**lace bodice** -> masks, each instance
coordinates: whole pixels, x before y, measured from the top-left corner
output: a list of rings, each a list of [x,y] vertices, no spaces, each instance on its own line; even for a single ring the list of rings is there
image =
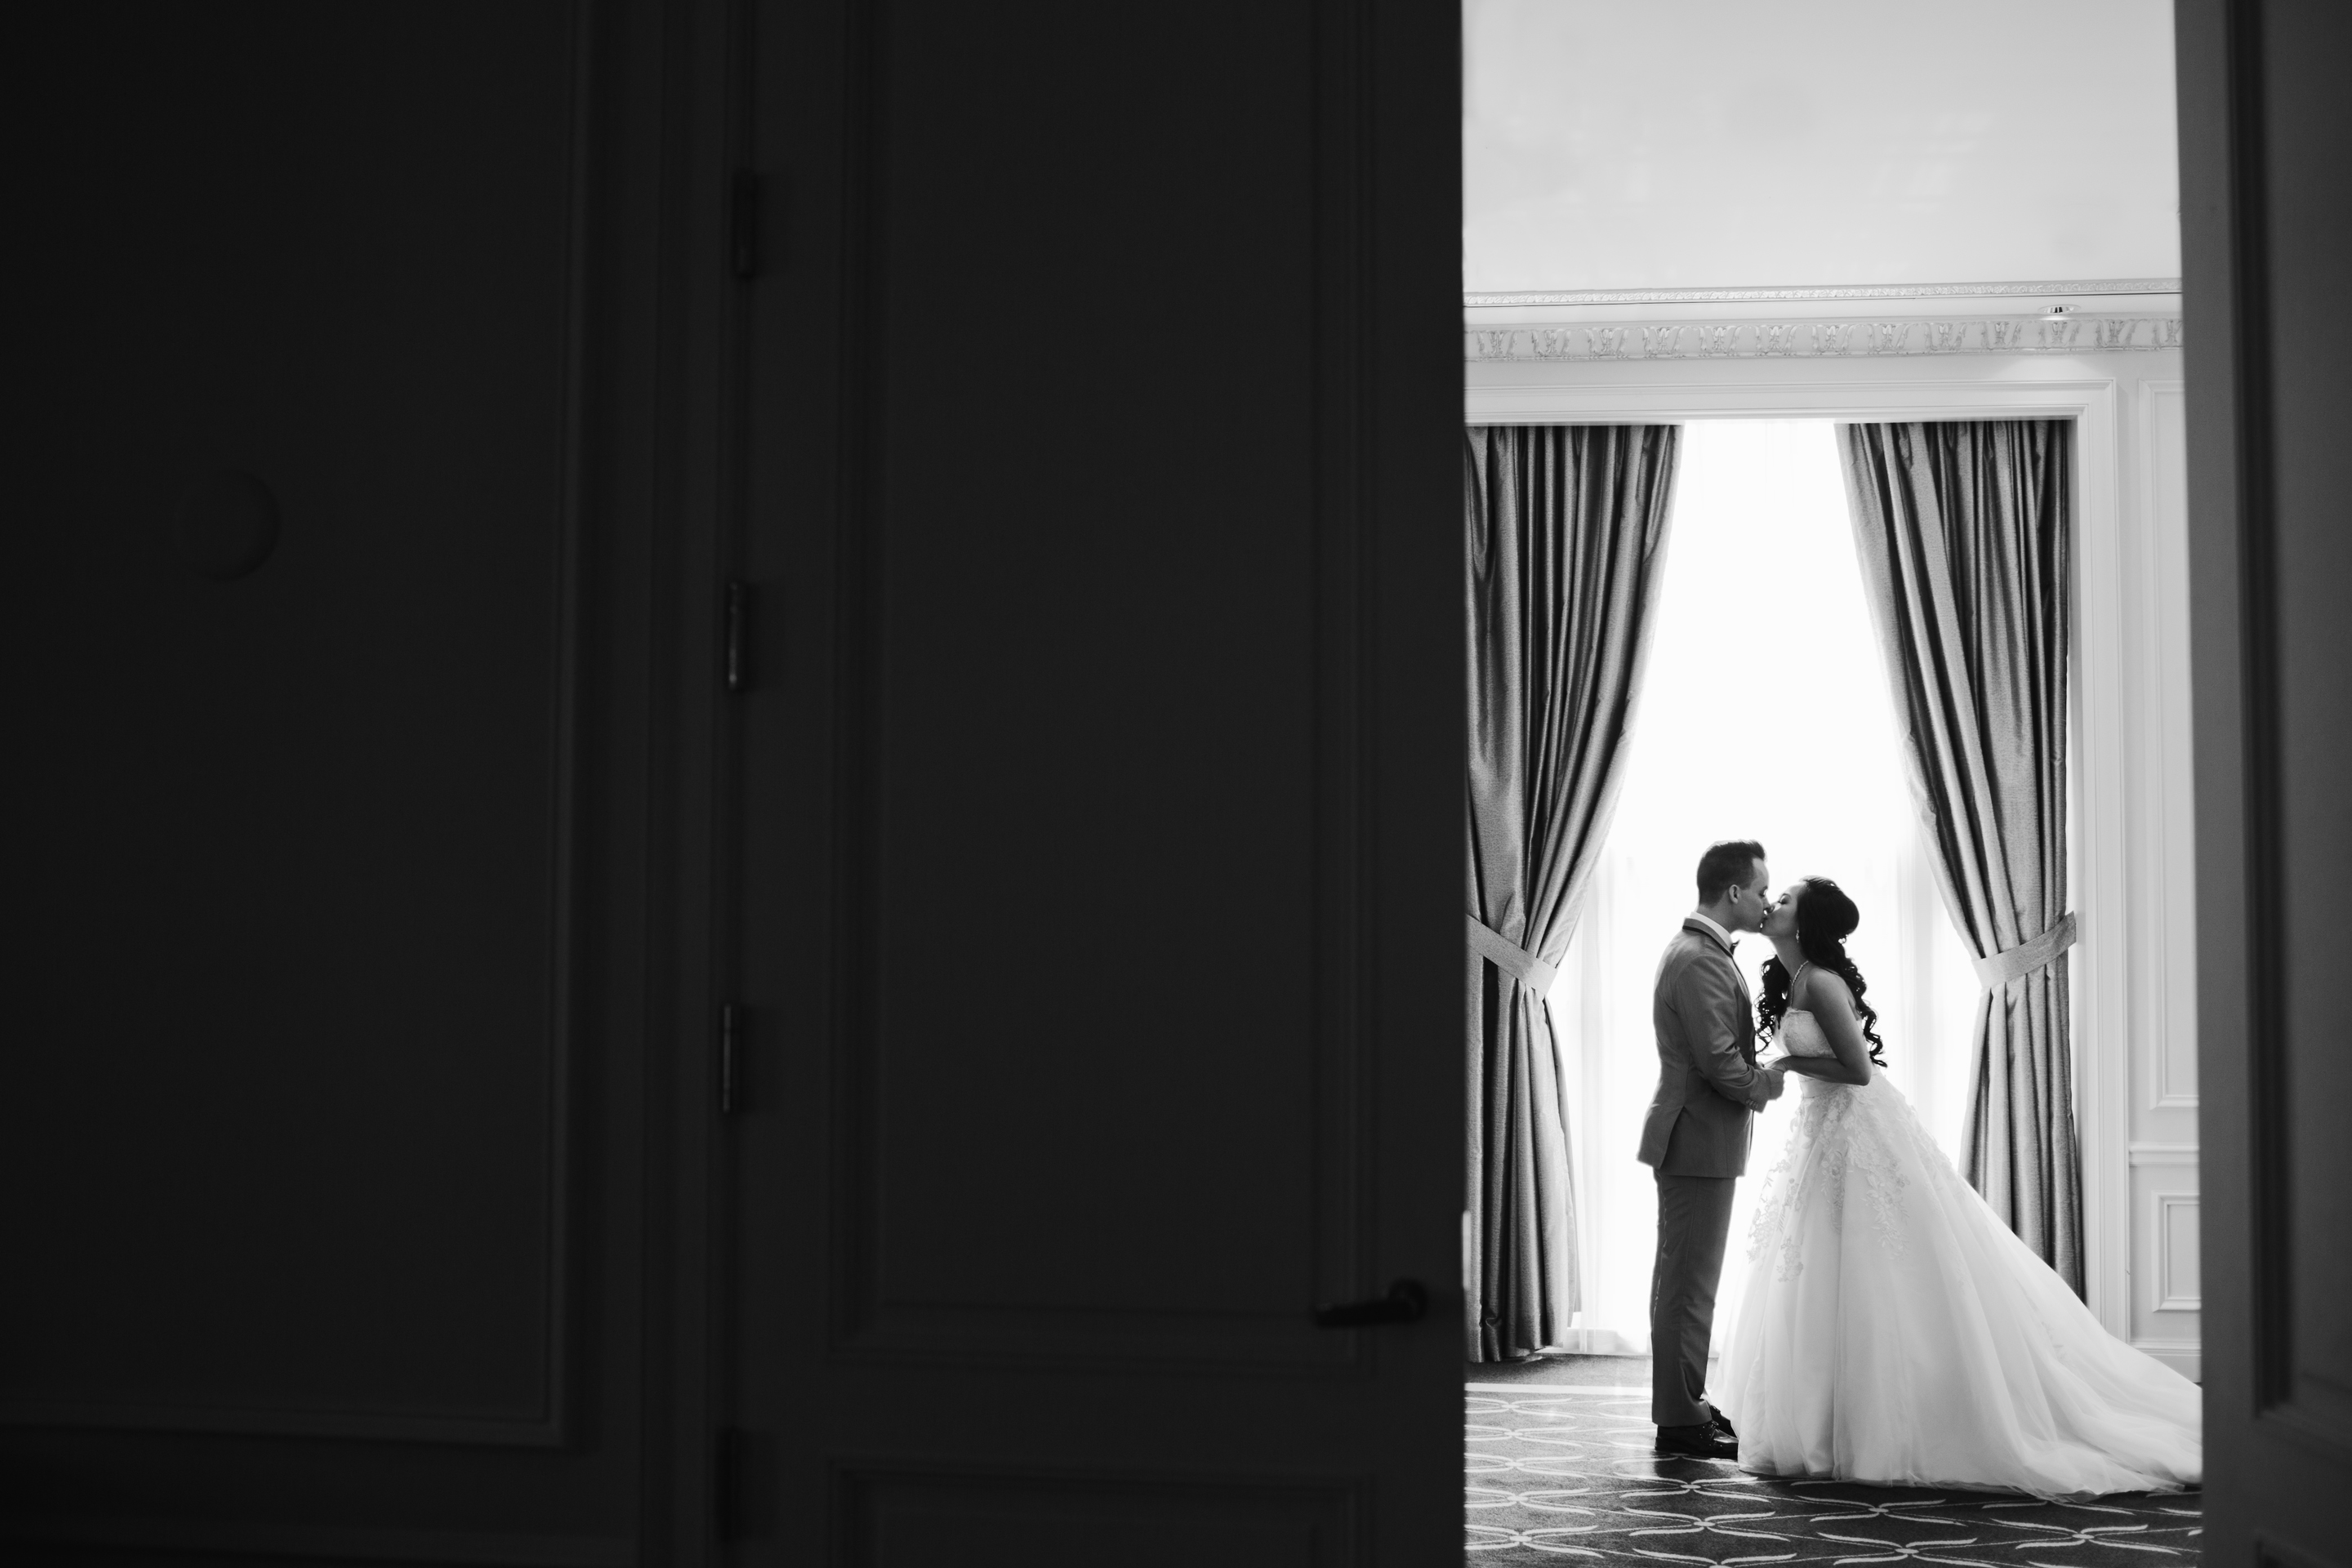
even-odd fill
[[[1783,1016],[1778,1039],[1790,1055],[1809,1058],[1834,1057],[1834,1050],[1811,1012],[1805,1009],[1791,1008]]]
[[[1818,1193],[1826,1211],[1842,1222],[1849,1191],[1861,1193],[1889,1253],[1899,1255],[1906,1245],[1897,1215],[1899,1195],[1922,1160],[1944,1161],[1891,1084],[1874,1070],[1865,1084],[1851,1085],[1801,1074],[1797,1121],[1783,1156],[1767,1175],[1750,1233],[1750,1263],[1777,1245],[1780,1250],[1776,1277],[1790,1279],[1802,1266],[1796,1230],[1784,1223],[1786,1211]],[[1776,1038],[1790,1056],[1829,1058],[1837,1053],[1811,1011],[1791,1007],[1785,1014]]]

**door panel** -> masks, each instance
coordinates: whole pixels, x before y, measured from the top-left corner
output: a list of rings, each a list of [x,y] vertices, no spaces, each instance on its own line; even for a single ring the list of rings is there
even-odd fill
[[[1192,1568],[1206,1562],[1243,1568],[1286,1568],[1305,1563],[1349,1560],[1353,1545],[1349,1494],[1340,1488],[1318,1491],[1248,1485],[1142,1486],[1105,1482],[1093,1475],[995,1477],[869,1472],[845,1476],[843,1500],[850,1560],[891,1568],[954,1561],[996,1563],[1114,1561],[1136,1568]]]
[[[2352,175],[2352,113],[2327,63],[2352,47],[2352,17],[2326,4],[2185,1],[2179,7],[2186,282],[2200,347],[2189,358],[2199,858],[2201,1128],[2210,1223],[2203,1227],[2210,1504],[2206,1552],[2214,1563],[2350,1563],[2330,1503],[2352,1479],[2352,1161],[2339,1130],[2352,1077],[2342,1046],[2338,893],[2352,872],[2342,781],[2352,767],[2352,633],[2342,612],[2352,568],[2342,513],[2352,467],[2341,433],[2352,412],[2343,374],[2352,344],[2340,308],[2347,234],[2336,193]]]
[[[64,11],[18,29],[1,95],[24,156],[12,237],[39,307],[12,321],[11,568],[0,581],[12,745],[5,1054],[0,1054],[0,1524],[13,1561],[277,1560],[556,1563],[972,1555],[1402,1563],[1457,1550],[1458,881],[1455,20],[1383,3],[1171,15],[691,4],[650,8],[254,5]],[[1316,1331],[1310,1306],[1423,1279],[1437,1310],[1399,1330]],[[723,584],[749,581],[748,689],[720,695]],[[715,1094],[719,1004],[737,1003],[728,1103]]]
[[[736,1422],[751,1431],[742,1555],[912,1563],[953,1542],[971,1561],[1413,1561],[1458,1551],[1458,962],[1459,569],[1454,485],[1459,376],[1454,18],[1397,6],[1303,3],[1121,14],[1046,5],[991,10],[898,1],[752,13],[751,159],[793,195],[792,258],[747,294],[741,567],[762,605],[759,684],[733,711],[740,909],[730,980],[751,1021],[752,1085],[728,1133]],[[1380,1293],[1399,1276],[1425,1280],[1438,1305],[1423,1322],[1375,1331],[1317,1330],[1316,1303]]]
[[[626,60],[645,25],[564,4],[57,7],[19,22],[5,71],[16,163],[10,228],[20,293],[11,329],[10,567],[0,578],[12,795],[4,910],[7,1044],[0,1067],[0,1518],[26,1539],[312,1556],[607,1562],[631,1555],[639,1348],[633,1153],[640,947],[625,910],[644,871],[644,712],[643,522],[623,501],[643,476],[585,436],[627,417],[612,369],[648,304],[607,224],[656,150]]]
[[[76,1189],[76,1205],[12,1205],[6,1249],[49,1264],[51,1289],[0,1303],[0,1341],[50,1349],[14,1370],[10,1402],[264,1428],[380,1430],[403,1420],[536,1425],[553,1441],[551,1208],[560,1026],[562,714],[550,698],[566,658],[563,562],[576,521],[563,502],[563,258],[569,236],[570,17],[555,8],[481,37],[475,70],[453,74],[421,58],[460,39],[314,17],[276,41],[331,68],[259,80],[275,58],[218,48],[219,19],[166,11],[106,49],[112,91],[69,94],[51,133],[99,146],[85,163],[47,163],[32,238],[45,276],[76,278],[77,299],[37,326],[31,363],[58,394],[34,409],[13,512],[43,523],[31,572],[11,573],[12,711],[29,721],[22,810],[49,831],[26,836],[10,898],[18,1026],[49,1048],[12,1054],[0,1141],[39,1186]],[[215,582],[175,548],[190,496],[224,470],[252,472],[275,500],[278,545],[250,576]],[[544,134],[481,150],[460,129],[499,99]],[[474,318],[513,300],[498,364],[439,321]],[[500,202],[513,243],[464,255]],[[433,104],[399,102],[421,76],[444,89]],[[143,97],[175,135],[120,112]],[[336,289],[302,285],[355,252]],[[241,102],[236,117],[203,112],[215,93]]]
[[[1316,438],[1317,396],[1360,396],[1343,363],[1317,364],[1313,28],[1307,7],[1263,12],[1213,101],[1180,90],[1184,68],[1230,37],[1240,14],[1192,8],[1120,29],[1123,70],[1058,60],[1051,109],[1003,115],[1006,79],[972,65],[1011,52],[1002,18],[967,8],[886,5],[871,13],[851,244],[867,259],[848,320],[844,398],[859,533],[842,605],[851,731],[837,827],[852,889],[835,1070],[850,1098],[834,1226],[845,1276],[843,1344],[859,1354],[1171,1355],[1318,1360],[1345,1347],[1305,1326],[1296,1303],[1349,1254],[1347,1122],[1329,1126],[1339,1190],[1318,1193],[1313,1161],[1318,1020],[1342,1033],[1349,996],[1314,960],[1357,961],[1343,904],[1318,910],[1316,827],[1351,791],[1349,537],[1316,522],[1348,455]],[[1129,359],[1173,388],[1213,386],[1220,347],[1251,345],[1248,377],[1178,408],[1163,394],[1108,397],[1097,376]],[[1067,374],[1051,318],[1128,319],[1116,356],[1092,374]],[[1106,261],[1144,256],[1187,284],[1130,314]],[[972,300],[1027,297],[1043,307],[971,313]],[[1318,683],[1318,631],[1338,658]],[[1194,1231],[1202,1208],[1228,1223]]]

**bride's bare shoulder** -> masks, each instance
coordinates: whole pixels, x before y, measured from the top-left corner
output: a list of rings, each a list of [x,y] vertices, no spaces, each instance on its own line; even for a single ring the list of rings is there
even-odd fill
[[[1811,1010],[1832,1009],[1850,1014],[1853,1012],[1853,993],[1844,979],[1836,973],[1813,965],[1807,968],[1803,980],[1805,1000]]]

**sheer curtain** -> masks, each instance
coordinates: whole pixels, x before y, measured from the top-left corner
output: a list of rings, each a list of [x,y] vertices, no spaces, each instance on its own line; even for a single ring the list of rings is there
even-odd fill
[[[1649,1001],[1656,957],[1695,900],[1691,879],[1700,850],[1716,838],[1754,836],[1766,844],[1776,885],[1815,872],[1834,877],[1859,904],[1864,921],[1850,944],[1879,1010],[1890,1075],[1927,1120],[1948,1155],[1958,1149],[1978,984],[1968,951],[1948,922],[1916,824],[1847,513],[1833,426],[1825,421],[1707,421],[1686,426],[1654,629],[1617,815],[1549,1005],[1559,1037],[1579,1196],[1583,1308],[1563,1346],[1596,1353],[1644,1352],[1655,1199],[1649,1172],[1633,1159],[1642,1115],[1657,1079]],[[1760,1118],[1727,1259],[1716,1321],[1727,1332],[1738,1311],[1752,1194],[1786,1139],[1789,1096]],[[1769,946],[1750,935],[1737,952],[1752,989]]]

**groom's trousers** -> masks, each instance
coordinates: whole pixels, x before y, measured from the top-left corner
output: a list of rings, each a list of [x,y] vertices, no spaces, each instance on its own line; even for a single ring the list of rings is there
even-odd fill
[[[1653,1423],[1660,1426],[1696,1426],[1708,1423],[1712,1412],[1705,1397],[1706,1367],[1717,1291],[1727,1239],[1736,1178],[1676,1175],[1657,1173],[1657,1245],[1652,1283],[1650,1325],[1653,1345]]]

